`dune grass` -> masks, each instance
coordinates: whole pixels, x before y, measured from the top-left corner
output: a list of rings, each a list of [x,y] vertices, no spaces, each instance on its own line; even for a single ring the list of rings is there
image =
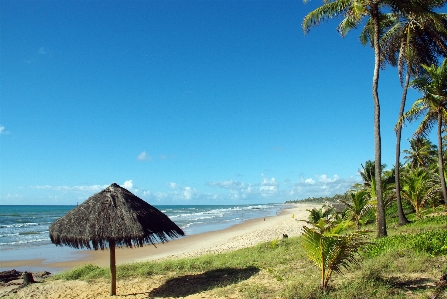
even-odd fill
[[[388,229],[389,237],[375,240],[375,233],[371,232],[369,239],[370,243],[362,248],[360,266],[354,267],[343,275],[335,274],[331,280],[329,292],[325,293],[319,288],[320,272],[306,256],[302,249],[300,237],[272,241],[248,248],[222,254],[207,255],[195,258],[178,259],[155,262],[143,262],[117,266],[117,275],[119,280],[137,277],[163,276],[165,280],[176,279],[192,275],[201,275],[201,279],[207,279],[207,274],[211,276],[225,269],[232,269],[225,275],[234,277],[230,283],[223,283],[205,291],[216,296],[233,296],[240,298],[432,298],[436,291],[443,293],[447,298],[447,290],[436,289],[436,284],[442,274],[447,272],[447,217],[446,213],[438,213],[434,216],[426,215],[419,219],[409,214],[409,218],[414,222],[405,226],[390,225]],[[52,279],[80,280],[109,279],[109,269],[90,265],[57,274]],[[233,276],[238,272],[247,272],[249,268],[249,276]],[[374,231],[374,224],[368,228]]]

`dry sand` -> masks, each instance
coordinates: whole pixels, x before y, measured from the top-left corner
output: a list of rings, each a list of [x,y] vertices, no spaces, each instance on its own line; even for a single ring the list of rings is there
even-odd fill
[[[315,204],[302,203],[293,205],[290,209],[283,210],[281,215],[251,220],[224,230],[194,235],[171,241],[167,243],[155,246],[145,246],[141,248],[121,248],[116,251],[116,259],[118,265],[133,262],[197,256],[210,253],[220,253],[248,247],[264,242],[281,239],[285,233],[290,237],[300,235],[303,223],[295,220],[300,219],[306,219],[308,215],[307,209],[322,206]],[[81,281],[49,281],[30,285],[10,292],[14,286],[0,288],[0,295],[16,298],[109,298],[110,281],[102,281],[89,282]],[[163,277],[152,276],[148,278],[140,278],[128,280],[118,280],[117,285],[117,296],[125,298],[154,298],[154,289],[178,288],[180,286],[170,285]],[[79,260],[47,264],[48,267],[66,269],[89,263],[101,266],[109,266],[109,251],[93,251],[83,252]],[[42,266],[42,260],[29,260],[27,261],[11,261],[1,265],[12,269],[16,266]],[[187,286],[183,285],[182,289],[192,289],[182,298],[211,298],[199,290],[195,293],[193,285]],[[159,297],[166,298],[166,292]]]

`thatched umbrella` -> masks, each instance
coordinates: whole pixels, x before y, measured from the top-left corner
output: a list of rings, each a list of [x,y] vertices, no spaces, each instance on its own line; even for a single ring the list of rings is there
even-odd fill
[[[167,242],[168,238],[174,238],[185,235],[183,231],[163,213],[143,200],[114,183],[102,191],[94,195],[49,226],[50,240],[57,245],[66,245],[76,248],[101,249],[110,248],[110,266],[112,279],[111,288],[111,295],[116,295],[116,277],[115,254],[115,246],[139,247],[146,243],[154,244]]]

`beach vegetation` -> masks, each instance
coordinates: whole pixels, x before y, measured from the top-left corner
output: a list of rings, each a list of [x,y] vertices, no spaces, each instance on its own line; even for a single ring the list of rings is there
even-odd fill
[[[345,194],[335,194],[334,196],[316,197],[310,197],[301,199],[291,200],[286,201],[285,204],[305,203],[314,203],[319,204],[330,203],[334,203],[338,202],[339,199],[346,199],[350,198],[348,193],[343,193]]]
[[[414,134],[417,137],[427,137],[436,123],[437,128],[438,150],[438,158],[439,176],[440,184],[446,211],[447,211],[447,189],[445,180],[445,176],[443,156],[442,131],[442,126],[447,120],[447,109],[446,105],[447,99],[447,59],[444,59],[443,63],[439,66],[432,64],[430,66],[422,65],[425,71],[425,74],[414,79],[410,84],[424,95],[414,102],[410,110],[405,113],[401,119],[400,123],[404,121],[412,122],[422,117],[422,120]]]
[[[303,228],[302,243],[307,255],[316,265],[319,269],[321,274],[321,288],[325,290],[327,289],[329,281],[333,272],[336,272],[342,275],[342,269],[348,270],[352,264],[359,264],[356,255],[361,245],[364,244],[363,237],[360,231],[343,235],[331,233],[330,230],[323,232],[317,229],[304,226]]]
[[[351,197],[351,201],[349,202],[345,200],[340,200],[344,205],[345,203],[347,213],[346,214],[347,218],[352,221],[356,224],[357,230],[360,230],[361,224],[363,224],[363,220],[367,214],[372,210],[372,206],[369,202],[368,193],[366,190],[360,190],[356,192],[351,191],[350,193]]]
[[[271,241],[247,248],[218,254],[211,254],[195,257],[134,263],[117,266],[117,280],[132,279],[136,277],[161,280],[163,286],[171,283],[186,282],[192,279],[199,284],[192,290],[210,297],[257,298],[321,298],[426,298],[433,297],[437,291],[437,284],[441,276],[446,273],[447,255],[445,246],[447,242],[446,229],[447,217],[442,206],[436,207],[435,213],[427,209],[422,209],[420,217],[406,205],[404,205],[410,224],[398,227],[396,215],[392,213],[387,214],[390,225],[388,238],[376,239],[374,232],[364,234],[364,241],[369,243],[359,247],[358,254],[359,265],[355,263],[351,264],[349,270],[343,270],[343,276],[334,270],[326,290],[321,289],[321,272],[316,270],[315,263],[309,259],[303,248],[304,236],[278,239],[273,249],[271,245]],[[107,279],[110,274],[108,269],[90,265],[74,269],[54,275],[51,279],[87,280],[98,279]],[[341,235],[355,232],[357,228],[345,225],[343,229],[339,227],[335,230]],[[364,225],[365,229],[374,230],[375,223]],[[165,288],[163,297],[175,296]],[[228,280],[219,280],[213,283],[224,272]],[[396,211],[395,203],[390,211]]]

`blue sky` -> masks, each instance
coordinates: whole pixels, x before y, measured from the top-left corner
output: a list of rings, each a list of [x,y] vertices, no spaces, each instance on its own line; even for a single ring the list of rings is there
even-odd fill
[[[0,6],[1,19],[0,188],[1,204],[77,204],[115,181],[152,204],[227,204],[276,202],[343,193],[359,180],[358,171],[361,163],[374,158],[372,80],[374,58],[372,49],[358,42],[359,30],[351,31],[345,39],[336,32],[337,19],[326,22],[305,35],[300,27],[304,16],[319,5],[321,1],[229,1],[5,1]],[[389,67],[381,73],[379,92],[382,108],[382,162],[391,167],[394,163],[395,137],[394,128],[400,103],[401,91],[396,69]],[[403,148],[414,130],[409,127],[404,130]],[[420,95],[411,90],[408,100],[410,104]]]

